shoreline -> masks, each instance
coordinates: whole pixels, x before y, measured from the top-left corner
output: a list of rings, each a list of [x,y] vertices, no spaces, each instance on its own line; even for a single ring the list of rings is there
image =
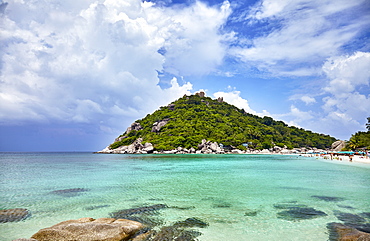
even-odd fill
[[[350,159],[350,156],[334,156],[334,157],[329,154],[320,155],[306,154],[301,154],[302,156],[309,157],[315,157],[318,159],[323,159],[329,161],[333,161],[341,163],[355,163],[370,164],[370,158],[366,156],[359,155],[355,155],[351,156],[352,158],[352,162]]]

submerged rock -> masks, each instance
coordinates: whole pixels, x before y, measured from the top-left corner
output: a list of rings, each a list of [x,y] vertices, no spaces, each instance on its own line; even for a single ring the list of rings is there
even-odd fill
[[[245,216],[254,217],[252,216],[257,216],[258,212],[259,211],[253,210],[247,210],[244,215]]]
[[[16,209],[12,209],[0,210],[0,223],[13,222],[21,221],[29,217],[31,214],[29,210],[22,208],[14,208]]]
[[[335,216],[340,220],[349,225],[355,225],[360,224],[366,222],[365,218],[362,217],[358,215],[350,213],[345,213],[337,211],[334,211]]]
[[[361,214],[360,215],[349,213],[345,213],[337,211],[334,212],[334,213],[337,218],[341,221],[344,222],[345,225],[356,229],[365,232],[370,233],[370,223],[366,223],[366,219],[360,216]]]
[[[329,202],[336,202],[343,201],[346,199],[339,197],[337,197],[323,196],[314,195],[312,196],[311,197],[321,200]]]
[[[327,216],[327,214],[321,211],[317,210],[313,208],[307,208],[309,207],[302,208],[298,207],[294,207],[284,211],[282,211],[277,214],[278,218],[290,221],[298,221],[308,219],[319,218],[317,217]]]
[[[358,230],[352,227],[350,227],[340,223],[328,223],[327,227],[329,231],[329,241],[369,241],[370,239],[370,234]]]
[[[73,189],[68,189],[56,190],[49,193],[65,197],[74,197],[80,195],[85,192],[89,191],[89,189],[83,188],[71,188]]]
[[[135,233],[144,227],[141,223],[129,220],[108,218],[92,219],[94,218],[80,218],[82,219],[64,221],[48,228],[41,229],[35,234],[31,237],[39,241],[52,241],[56,240],[61,241],[69,241],[73,240],[84,241],[92,241],[90,240],[99,241],[120,241],[127,240]]]
[[[109,215],[114,218],[125,217],[137,214],[154,212],[155,211],[166,208],[168,208],[168,206],[164,204],[156,204],[156,205],[140,207],[138,208],[125,209],[114,212]]]
[[[110,205],[97,205],[95,206],[90,206],[85,208],[85,210],[94,210],[103,208],[108,207],[110,207]]]
[[[186,228],[191,227],[195,227],[204,228],[208,226],[209,226],[209,224],[205,222],[193,217],[194,218],[189,218],[183,221],[176,222],[173,226],[178,227]]]
[[[163,227],[158,233],[154,233],[151,238],[146,240],[157,241],[196,241],[196,237],[200,236],[202,234],[199,232],[188,230],[181,229],[173,226],[168,226],[170,227]]]

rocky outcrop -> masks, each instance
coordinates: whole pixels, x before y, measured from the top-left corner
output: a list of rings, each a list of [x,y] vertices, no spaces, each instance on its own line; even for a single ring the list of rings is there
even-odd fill
[[[29,217],[31,214],[29,210],[22,208],[14,208],[16,209],[12,209],[0,210],[0,223],[13,222],[21,221]]]
[[[141,125],[139,124],[141,123],[135,122],[133,123],[132,123],[130,127],[129,126],[124,134],[126,134],[121,136],[120,136],[116,138],[114,142],[118,142],[124,140],[122,139],[128,138],[128,134],[132,131],[134,131],[132,130],[138,131],[142,129],[143,129]]]
[[[344,148],[346,144],[345,141],[337,140],[339,141],[335,141],[331,146],[331,149],[334,151],[340,151]]]
[[[211,153],[222,154],[226,152],[221,148],[217,142],[214,142],[208,141],[205,139],[203,139],[201,143],[198,146],[198,153],[211,154]]]
[[[56,240],[61,241],[68,241],[72,240],[87,241],[93,240],[98,241],[119,241],[128,240],[138,231],[143,228],[142,224],[138,222],[124,219],[104,218],[95,219],[91,218],[80,218],[82,219],[64,221],[48,228],[41,229],[30,238],[40,241],[52,241]]]
[[[164,119],[158,122],[153,123],[153,126],[151,131],[154,132],[159,132],[161,128],[167,124],[170,119]]]

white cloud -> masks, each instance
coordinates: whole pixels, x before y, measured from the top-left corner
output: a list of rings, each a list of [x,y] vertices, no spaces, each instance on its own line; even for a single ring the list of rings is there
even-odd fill
[[[302,96],[300,99],[308,105],[309,104],[315,103],[316,102],[315,98],[308,96]]]
[[[242,98],[240,95],[240,91],[234,90],[233,91],[227,92],[217,92],[212,95],[216,98],[222,97],[224,101],[225,101],[230,104],[234,105],[240,109],[244,109],[247,112],[253,114],[257,114],[257,112],[251,109],[247,100]],[[231,88],[229,85],[229,89]]]
[[[286,0],[281,1],[265,0],[261,0],[255,7],[251,9],[247,18],[250,22],[251,26],[259,26],[254,24],[262,23],[266,25],[262,29],[266,30],[271,29],[259,37],[249,40],[250,44],[233,48],[232,53],[243,61],[253,66],[257,66],[261,70],[265,70],[276,75],[297,76],[307,76],[318,73],[320,64],[328,57],[338,55],[341,50],[340,48],[356,37],[359,32],[366,27],[370,19],[368,14],[362,13],[363,9],[361,9],[362,4],[366,4],[364,0],[353,1],[341,0],[327,0],[323,1],[317,0],[312,1],[300,0],[296,1]],[[360,14],[353,16],[353,11],[357,11]]]
[[[175,9],[154,6],[150,3],[137,0],[115,1],[111,0],[87,1],[75,1],[68,0],[62,1],[13,1],[9,3],[3,15],[0,27],[1,53],[2,62],[0,80],[0,123],[29,120],[46,121],[50,119],[67,122],[100,122],[102,126],[117,125],[118,120],[138,118],[185,94],[189,94],[193,84],[182,80],[172,79],[170,88],[162,89],[159,85],[158,71],[166,70],[185,75],[208,73],[213,70],[222,62],[226,47],[223,42],[229,35],[220,33],[220,29],[225,22],[231,11],[228,1],[218,7],[211,7],[199,2],[186,7]],[[157,51],[164,48],[168,51],[163,56]]]
[[[287,121],[322,133],[331,134],[338,138],[345,139],[349,139],[350,135],[356,132],[365,130],[365,126],[366,118],[369,117],[370,103],[370,53],[358,52],[348,56],[343,56],[333,57],[327,60],[322,67],[322,69],[327,78],[327,82],[325,82],[320,94],[322,101],[316,104],[322,104],[320,110],[302,111],[292,105],[290,113],[278,116]],[[306,102],[307,104],[314,103],[315,99],[304,95],[294,95],[290,100],[301,100]]]
[[[324,88],[328,95],[323,98],[324,104],[323,108],[328,113],[334,112],[342,114],[343,118],[350,118],[361,123],[368,117],[370,108],[370,93],[369,89],[370,85],[370,53],[358,52],[350,56],[342,56],[329,59],[323,66],[323,71],[329,79],[328,83]]]
[[[221,64],[225,55],[228,47],[225,42],[233,38],[233,33],[220,34],[220,29],[226,21],[231,12],[230,3],[226,0],[220,8],[210,7],[198,0],[195,4],[180,10],[173,10],[169,12],[172,22],[168,26],[170,32],[174,33],[164,45],[166,58],[165,67],[171,72],[178,75],[204,75],[216,70],[215,68]]]

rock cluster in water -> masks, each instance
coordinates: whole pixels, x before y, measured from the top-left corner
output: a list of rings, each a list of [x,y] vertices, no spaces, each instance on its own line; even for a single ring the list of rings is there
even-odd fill
[[[21,221],[31,216],[31,214],[29,210],[22,208],[17,208],[13,209],[10,209],[0,210],[0,223],[13,222]]]

